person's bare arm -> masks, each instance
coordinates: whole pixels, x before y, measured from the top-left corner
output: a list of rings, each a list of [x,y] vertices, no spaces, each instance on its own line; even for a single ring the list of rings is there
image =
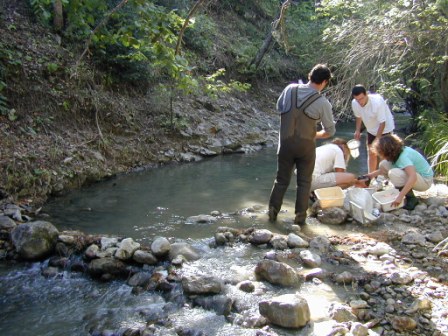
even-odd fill
[[[354,135],[354,139],[359,140],[361,135],[361,133],[362,119],[360,117],[356,117],[356,126]]]

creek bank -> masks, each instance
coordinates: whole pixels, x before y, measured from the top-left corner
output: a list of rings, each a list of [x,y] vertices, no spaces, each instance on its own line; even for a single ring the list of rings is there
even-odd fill
[[[121,80],[108,84],[111,73],[104,73],[86,57],[82,66],[78,67],[80,52],[61,36],[37,23],[31,8],[25,1],[0,1],[0,23],[1,47],[6,51],[2,55],[2,80],[6,86],[2,92],[8,112],[0,112],[0,200],[37,206],[44,204],[47,199],[115,175],[171,163],[196,161],[208,156],[246,152],[277,140],[278,116],[274,111],[277,97],[285,83],[276,83],[254,80],[251,89],[245,92],[217,92],[213,98],[204,94],[177,94],[173,97],[158,88],[159,83],[147,84],[139,88]],[[51,72],[50,67],[57,67]]]
[[[208,330],[193,330],[188,327],[170,325],[168,316],[181,309],[198,306],[225,317],[228,323],[244,328],[252,328],[259,335],[279,335],[279,328],[311,328],[320,335],[348,334],[357,335],[448,335],[448,268],[447,251],[438,245],[448,234],[448,215],[445,197],[430,196],[421,200],[421,204],[413,212],[401,209],[382,214],[369,233],[355,233],[343,236],[325,235],[309,236],[299,227],[286,220],[283,224],[293,231],[288,234],[274,233],[265,229],[240,229],[219,227],[210,243],[211,248],[230,249],[247,244],[266,251],[263,258],[253,261],[253,273],[244,279],[236,279],[230,276],[223,278],[208,270],[185,271],[185,266],[191,269],[203,257],[204,252],[183,241],[177,241],[163,237],[155,238],[149,246],[143,246],[130,238],[89,235],[72,231],[58,232],[51,223],[33,219],[31,210],[12,204],[2,206],[0,216],[0,255],[3,262],[46,259],[40,268],[43,277],[63,278],[63,271],[82,272],[100,281],[124,280],[136,295],[148,291],[161,292],[166,301],[167,313],[157,316],[148,311],[148,325],[116,331],[116,335],[156,335],[161,332],[168,335],[206,334]],[[342,302],[334,302],[326,312],[311,311],[305,298],[300,295],[300,288],[306,283],[321,287],[347,287],[357,289]],[[255,206],[240,213],[266,217],[266,208]],[[234,295],[234,291],[243,291],[256,305],[247,305]],[[33,226],[39,227],[35,234],[44,236],[47,244],[35,244],[37,237],[30,233]],[[316,217],[311,217],[308,226],[321,225]],[[281,296],[270,293],[273,288],[283,288]],[[219,221],[220,212],[214,211],[209,216]],[[204,221],[205,215],[199,215],[188,219]],[[96,330],[94,335],[105,335],[106,330]],[[317,313],[325,317],[316,318]]]

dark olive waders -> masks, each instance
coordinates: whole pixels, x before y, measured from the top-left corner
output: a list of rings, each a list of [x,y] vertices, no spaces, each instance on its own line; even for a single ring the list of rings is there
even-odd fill
[[[301,225],[305,223],[312,178],[312,173],[314,169],[315,159],[315,147],[316,125],[319,120],[314,119],[306,115],[305,109],[321,96],[319,93],[313,94],[304,101],[299,108],[297,105],[297,86],[292,90],[292,104],[291,110],[281,115],[280,138],[280,143],[278,153],[278,162],[277,173],[271,193],[269,204],[269,220],[275,221],[282,205],[284,196],[288,187],[295,167],[297,170],[297,185],[295,209],[295,223]]]

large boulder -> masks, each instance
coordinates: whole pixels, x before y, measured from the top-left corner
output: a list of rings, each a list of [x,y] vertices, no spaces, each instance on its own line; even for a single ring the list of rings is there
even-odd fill
[[[296,294],[286,294],[281,296],[259,302],[259,308],[260,314],[269,320],[273,324],[287,328],[299,328],[305,326],[310,320],[310,310],[307,301],[302,297]]]
[[[255,272],[257,279],[261,280],[265,280],[275,285],[290,286],[299,286],[301,283],[300,279],[296,271],[290,266],[284,263],[278,262],[277,261],[264,259],[264,260],[259,261],[256,267]]]
[[[11,232],[11,239],[20,257],[26,260],[37,260],[45,258],[53,252],[57,242],[59,231],[51,223],[44,221],[35,221],[16,226]]]

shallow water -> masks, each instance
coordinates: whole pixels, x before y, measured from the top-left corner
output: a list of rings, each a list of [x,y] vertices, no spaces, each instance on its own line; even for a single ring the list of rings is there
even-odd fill
[[[51,216],[47,219],[60,230],[68,229],[79,230],[89,233],[117,235],[133,238],[141,242],[149,242],[156,236],[173,237],[186,240],[202,251],[203,257],[198,261],[186,264],[179,272],[188,274],[202,272],[215,275],[222,279],[253,279],[253,268],[268,250],[242,245],[215,249],[208,246],[218,226],[249,227],[267,228],[275,232],[283,230],[280,226],[269,223],[266,214],[257,215],[249,211],[239,211],[256,206],[266,209],[276,169],[275,148],[266,148],[256,153],[221,156],[195,163],[179,165],[172,165],[119,177],[93,185],[52,200],[42,210]],[[0,268],[0,335],[46,335],[51,336],[74,335],[87,335],[96,330],[108,330],[121,331],[130,326],[145,326],[148,312],[154,316],[169,316],[174,326],[186,325],[205,331],[206,335],[255,335],[255,331],[232,325],[226,322],[223,316],[199,308],[170,303],[157,293],[148,292],[138,295],[131,294],[131,288],[122,282],[98,283],[80,274],[61,271],[56,278],[46,278],[41,275],[41,269],[46,263],[12,265],[1,263]],[[304,284],[299,292],[309,300],[313,322],[325,321],[328,304],[335,301],[345,301],[354,289],[311,282]],[[256,299],[231,287],[226,294],[253,306],[254,311],[258,311],[258,301],[262,298],[295,292],[295,289],[281,288],[262,283],[265,288]],[[360,227],[354,224],[332,227],[310,223],[306,230],[306,234],[315,235],[358,231]],[[209,213],[214,210],[222,212],[223,216],[214,224],[187,224],[186,219],[190,216]],[[292,218],[295,197],[293,180],[278,219]],[[359,159],[349,161],[349,171],[359,174],[364,173],[366,168],[366,149],[361,146]],[[280,335],[307,335],[318,334],[317,325],[313,324],[299,331],[274,329]],[[337,134],[349,140],[353,133],[353,125],[339,125]],[[162,328],[159,335],[174,335],[170,330]]]
[[[61,229],[75,229],[90,233],[114,234],[133,238],[140,241],[150,240],[156,236],[198,239],[211,236],[218,226],[224,225],[237,227],[264,226],[275,231],[267,221],[267,216],[257,218],[242,216],[230,219],[223,218],[214,224],[188,224],[185,220],[190,216],[209,213],[215,209],[225,214],[256,206],[266,209],[276,170],[276,148],[267,148],[255,153],[220,156],[194,163],[167,166],[118,177],[108,181],[101,182],[52,200],[42,210],[50,215],[49,221]],[[364,146],[360,147],[360,156],[356,159],[350,159],[349,170],[357,174],[363,174],[366,168],[366,154]],[[284,199],[283,210],[292,216],[295,198],[294,177]],[[343,124],[338,129],[338,135],[348,139],[352,136],[353,124]]]

